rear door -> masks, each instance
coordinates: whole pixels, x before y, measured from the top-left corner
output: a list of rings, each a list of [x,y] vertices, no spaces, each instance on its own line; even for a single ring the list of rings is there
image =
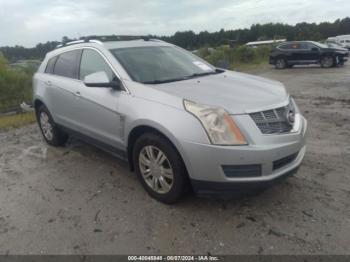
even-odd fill
[[[106,73],[110,81],[117,77],[114,71],[105,57],[97,49],[85,48],[82,53],[79,71],[79,84],[75,86],[75,90],[74,115],[80,126],[80,131],[86,135],[114,147],[121,148],[122,146],[121,131],[122,133],[121,118],[118,107],[122,91],[111,89],[113,88],[97,87],[86,87],[83,81],[86,75],[102,71]]]
[[[285,55],[289,64],[294,64],[299,58],[300,53],[299,55],[298,45],[294,43],[287,43],[289,44],[285,44],[278,47]]]
[[[57,123],[74,129],[77,128],[72,112],[73,112],[74,94],[75,87],[79,86],[78,73],[78,68],[81,52],[81,50],[76,50],[68,51],[60,54],[48,62],[47,70],[50,76],[45,83],[47,85],[48,95],[48,103],[50,111]]]
[[[300,43],[294,43],[290,45],[291,55],[291,60],[296,63],[301,63],[303,59],[303,55],[304,50],[302,48]]]

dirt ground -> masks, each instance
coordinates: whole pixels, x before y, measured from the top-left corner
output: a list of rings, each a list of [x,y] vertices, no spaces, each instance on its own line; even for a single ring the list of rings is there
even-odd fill
[[[67,148],[55,148],[45,145],[36,125],[0,133],[0,254],[191,254],[321,254],[350,254],[350,65],[341,68],[323,69],[316,67],[303,67],[278,71],[271,68],[254,73],[283,82],[288,90],[295,98],[301,110],[309,122],[307,154],[299,171],[296,175],[257,196],[238,200],[221,201],[190,196],[177,205],[168,206],[151,199],[141,187],[134,174],[129,172],[126,164],[97,149],[78,141],[71,140]]]

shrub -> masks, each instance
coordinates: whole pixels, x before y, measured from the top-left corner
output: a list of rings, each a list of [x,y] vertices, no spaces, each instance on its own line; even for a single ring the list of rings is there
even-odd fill
[[[243,64],[258,64],[269,61],[268,60],[270,49],[269,47],[262,47],[254,48],[248,47],[243,45],[233,49],[228,47],[229,46],[224,46],[218,47],[211,52],[208,51],[210,50],[208,47],[202,48],[198,50],[197,55],[198,55],[210,63],[216,66],[221,67],[226,64],[230,68],[234,68],[238,65]]]
[[[26,71],[22,69],[16,68],[11,68],[8,64],[7,60],[3,57],[0,52],[0,107],[5,105],[8,107],[15,106],[18,102],[25,101],[30,101],[32,98],[32,70],[28,70]]]
[[[251,63],[256,61],[257,59],[257,53],[255,49],[250,47],[245,46],[241,46],[236,49],[237,57],[238,61],[242,63]]]

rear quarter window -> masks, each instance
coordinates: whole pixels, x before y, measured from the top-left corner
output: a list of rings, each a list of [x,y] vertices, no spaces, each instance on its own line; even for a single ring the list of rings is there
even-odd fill
[[[55,64],[57,59],[57,57],[52,57],[54,58],[49,59],[46,66],[45,73],[52,74],[54,69]]]

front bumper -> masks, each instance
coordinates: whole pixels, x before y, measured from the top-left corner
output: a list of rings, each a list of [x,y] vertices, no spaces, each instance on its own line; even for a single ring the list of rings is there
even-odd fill
[[[299,130],[295,133],[275,135],[263,135],[256,128],[254,123],[250,127],[242,115],[242,119],[238,119],[237,123],[241,123],[245,121],[245,127],[249,129],[252,136],[249,138],[250,142],[248,146],[220,146],[187,142],[182,142],[183,151],[186,166],[195,192],[202,194],[206,194],[210,192],[225,194],[243,190],[264,187],[268,186],[296,172],[304,157],[306,149],[305,144],[305,138],[307,126],[307,121],[301,116],[301,124]],[[225,170],[225,166],[241,167],[249,167],[258,166],[260,173],[255,175],[245,171],[241,176],[236,174],[230,177]],[[281,165],[277,165],[279,160],[288,159],[289,155],[294,157]]]
[[[214,182],[195,180],[191,180],[192,187],[195,193],[202,196],[219,196],[225,198],[225,197],[240,196],[245,195],[251,193],[255,193],[260,191],[280,182],[285,179],[293,175],[297,172],[299,167],[295,167],[289,171],[284,173],[281,175],[269,180],[254,182],[233,182],[229,183],[221,182]]]

